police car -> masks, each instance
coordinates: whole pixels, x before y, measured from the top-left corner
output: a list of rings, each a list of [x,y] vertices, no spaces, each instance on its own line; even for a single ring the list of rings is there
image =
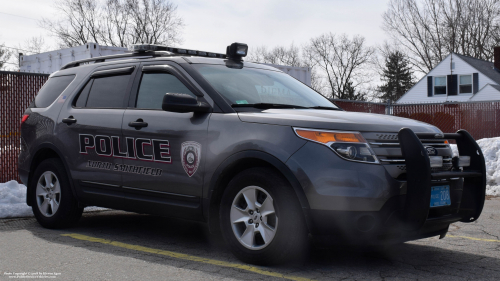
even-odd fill
[[[243,61],[249,48],[246,44],[232,43],[224,54],[145,44],[133,45],[129,54],[100,57],[71,62],[52,74],[22,118],[21,152],[19,158],[19,176],[28,188],[27,200],[40,224],[48,228],[62,228],[74,225],[80,219],[84,206],[97,206],[207,222],[212,232],[221,233],[233,253],[243,261],[256,264],[275,264],[302,256],[307,250],[310,236],[341,242],[362,243],[396,243],[433,236],[444,237],[451,222],[475,222],[481,213],[485,196],[485,165],[482,152],[470,134],[463,130],[445,134],[434,126],[408,119],[376,114],[346,112],[304,84],[270,66]],[[456,141],[461,155],[453,157],[448,140]]]

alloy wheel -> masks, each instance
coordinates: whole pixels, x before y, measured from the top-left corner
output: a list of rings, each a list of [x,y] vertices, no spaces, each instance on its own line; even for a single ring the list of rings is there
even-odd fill
[[[245,247],[252,250],[259,250],[264,248],[271,243],[276,234],[278,223],[278,218],[276,214],[273,202],[273,198],[263,188],[256,186],[248,186],[239,191],[232,203],[230,213],[230,222],[232,226],[233,232],[239,242]]]
[[[57,211],[60,205],[61,199],[61,190],[60,183],[57,177],[54,173],[50,171],[45,171],[40,177],[37,183],[36,190],[36,199],[38,207],[41,213],[46,217],[50,217],[54,215]]]

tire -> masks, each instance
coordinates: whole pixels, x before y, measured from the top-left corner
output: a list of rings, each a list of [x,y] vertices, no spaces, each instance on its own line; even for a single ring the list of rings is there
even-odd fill
[[[78,202],[75,198],[71,189],[69,178],[63,165],[59,159],[52,158],[43,161],[38,165],[30,182],[30,193],[33,212],[37,220],[43,227],[51,229],[66,228],[75,225],[82,216],[83,208],[78,207]]]
[[[246,263],[261,265],[272,265],[305,258],[308,252],[308,232],[303,213],[295,193],[287,180],[279,174],[268,168],[251,168],[237,174],[229,183],[222,197],[220,209],[220,225],[223,237],[235,256]]]

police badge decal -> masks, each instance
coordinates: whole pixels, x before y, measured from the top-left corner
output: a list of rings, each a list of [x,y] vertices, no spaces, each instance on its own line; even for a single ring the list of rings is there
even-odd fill
[[[183,167],[185,171],[189,177],[193,176],[197,170],[199,165],[201,154],[201,146],[198,142],[188,141],[181,144],[181,160]]]

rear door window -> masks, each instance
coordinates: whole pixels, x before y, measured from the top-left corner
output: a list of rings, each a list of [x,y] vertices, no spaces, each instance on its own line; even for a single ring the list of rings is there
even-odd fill
[[[65,76],[50,77],[48,80],[42,88],[38,93],[35,99],[35,106],[38,108],[43,108],[47,107],[53,103],[69,85],[75,77],[75,75],[69,75]]]
[[[128,97],[128,85],[131,77],[130,73],[126,75],[121,75],[93,78],[93,81],[90,87],[90,91],[87,98],[85,107],[90,108],[124,108]],[[86,94],[85,87],[80,96],[83,99]],[[82,105],[84,101],[80,101],[80,97],[77,101],[77,105]]]

